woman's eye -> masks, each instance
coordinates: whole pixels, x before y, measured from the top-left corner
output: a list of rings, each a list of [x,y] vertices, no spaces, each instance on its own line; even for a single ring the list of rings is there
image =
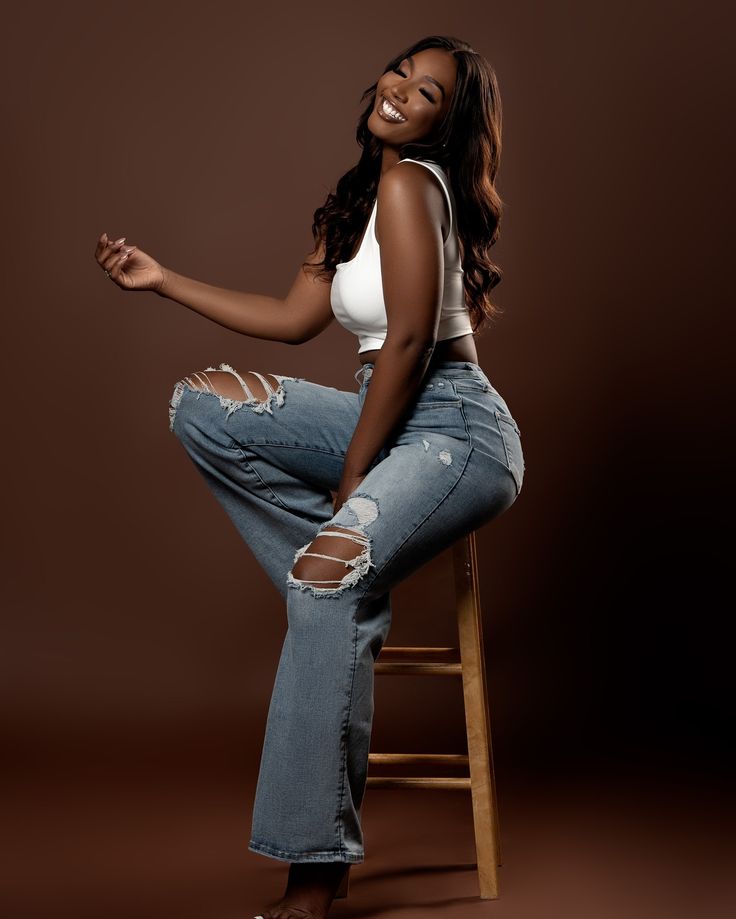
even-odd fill
[[[402,76],[405,76],[404,72],[399,68],[394,68],[394,72]]]
[[[420,90],[421,93],[430,101],[434,103],[435,101],[433,97],[426,91],[424,90]]]

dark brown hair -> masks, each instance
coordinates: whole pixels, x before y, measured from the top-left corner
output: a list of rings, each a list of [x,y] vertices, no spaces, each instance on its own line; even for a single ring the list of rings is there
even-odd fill
[[[466,299],[474,333],[479,330],[485,319],[492,320],[503,311],[490,300],[489,291],[501,281],[501,271],[489,258],[489,249],[498,240],[503,203],[495,187],[501,152],[502,110],[497,78],[491,64],[463,40],[432,34],[402,51],[386,65],[384,73],[397,68],[406,57],[428,48],[442,48],[453,54],[457,62],[456,82],[450,108],[435,137],[425,142],[404,144],[399,151],[400,158],[426,159],[438,163],[447,173],[457,204],[456,219],[460,245]],[[356,138],[363,151],[358,163],[339,179],[336,189],[314,213],[312,231],[315,241],[314,253],[324,241],[325,255],[320,263],[303,264],[327,279],[331,278],[338,263],[349,260],[364,230],[376,197],[381,168],[382,142],[365,126],[375,105],[376,82],[363,93],[361,102],[368,97],[368,103],[359,120]]]

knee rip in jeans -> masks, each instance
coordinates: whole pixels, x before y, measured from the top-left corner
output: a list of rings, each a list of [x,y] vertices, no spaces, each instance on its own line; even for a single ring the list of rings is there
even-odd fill
[[[348,499],[335,517],[321,527],[313,541],[297,550],[294,557],[294,569],[287,574],[287,582],[291,587],[302,590],[310,590],[314,596],[339,596],[342,591],[357,584],[373,566],[371,551],[371,541],[364,529],[378,517],[377,501],[369,496],[355,494]],[[354,550],[350,542],[360,545],[361,550],[355,558],[346,558],[309,550],[334,548],[319,541],[327,537],[345,540],[340,551],[350,555]],[[339,523],[336,518],[349,514],[358,521],[354,525]],[[309,561],[299,562],[305,555],[326,560],[328,562],[314,563]],[[325,577],[331,574],[339,574],[345,568],[350,569],[341,577]]]
[[[188,376],[177,382],[169,406],[169,429],[173,431],[176,412],[180,400],[187,387],[198,392],[205,392],[217,396],[228,417],[235,411],[247,406],[256,413],[268,412],[272,414],[272,402],[275,398],[277,406],[283,405],[285,396],[283,386],[284,381],[302,381],[303,378],[273,374],[264,375],[256,371],[246,372],[247,381],[231,366],[223,362],[218,367],[209,367],[202,371],[193,373],[191,377],[196,377],[197,382]],[[220,386],[215,386],[206,371],[218,371],[217,382]],[[240,395],[235,382],[231,381],[227,374],[231,375],[237,382],[245,398],[236,398],[233,394]]]

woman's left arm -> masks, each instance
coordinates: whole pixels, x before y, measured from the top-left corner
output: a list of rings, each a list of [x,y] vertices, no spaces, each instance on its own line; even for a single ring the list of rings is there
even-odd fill
[[[377,222],[380,239],[381,266],[384,298],[388,322],[386,340],[377,357],[362,410],[346,455],[343,473],[334,506],[335,513],[365,476],[372,462],[400,424],[414,400],[435,347],[443,294],[444,264],[442,222],[446,206],[443,192],[424,166],[406,162],[401,169],[392,168],[381,181],[378,194]]]

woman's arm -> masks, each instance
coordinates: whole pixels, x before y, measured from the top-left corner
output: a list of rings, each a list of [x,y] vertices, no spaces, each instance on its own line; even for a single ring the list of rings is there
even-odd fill
[[[442,222],[446,207],[443,193],[424,167],[408,162],[399,168],[393,167],[381,180],[378,195],[377,225],[380,238],[381,267],[388,326],[386,340],[378,355],[364,404],[346,456],[343,477],[346,486],[365,475],[376,456],[391,437],[415,398],[435,346],[443,295],[444,261]]]
[[[163,266],[163,281],[156,291],[160,296],[174,300],[224,327],[251,337],[278,341],[291,344],[300,344],[313,338],[325,329],[334,318],[330,302],[331,281],[317,280],[300,265],[297,275],[287,296],[284,300],[270,296],[225,289],[183,276]],[[313,263],[322,261],[325,246],[321,242],[319,246],[305,261]]]

